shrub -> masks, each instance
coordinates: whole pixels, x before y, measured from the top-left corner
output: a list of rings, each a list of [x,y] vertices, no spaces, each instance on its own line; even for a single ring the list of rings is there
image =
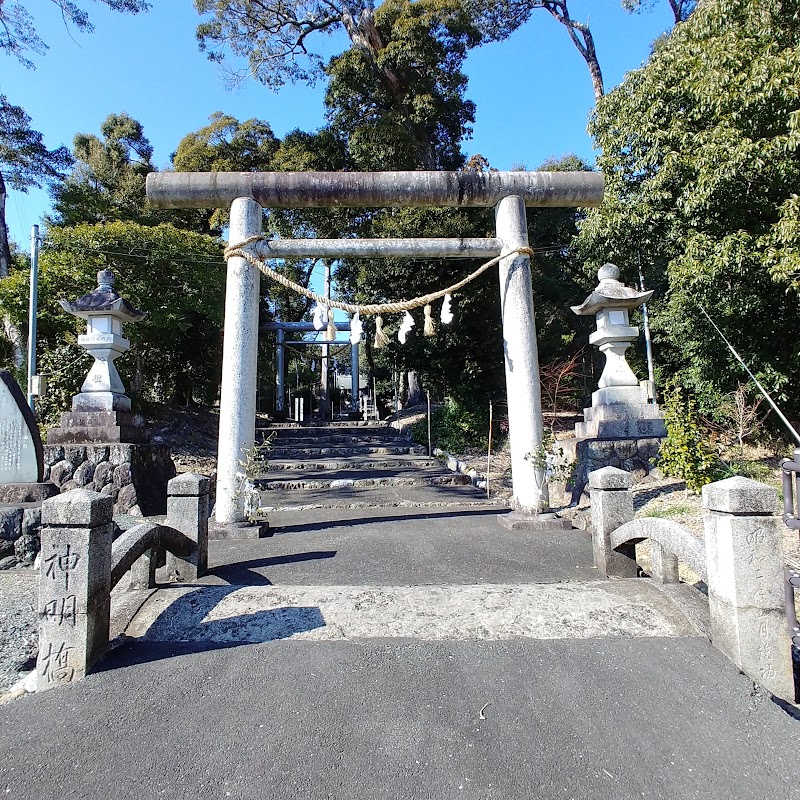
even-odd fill
[[[664,407],[667,438],[662,442],[657,463],[659,468],[667,475],[685,480],[689,490],[699,492],[703,486],[724,476],[719,459],[706,443],[706,434],[699,421],[695,404],[682,387],[676,386],[667,389],[664,394]]]
[[[448,398],[443,405],[433,410],[431,414],[431,438],[434,445],[453,453],[459,453],[471,447],[486,449],[488,443],[488,409],[481,409],[468,401]],[[414,441],[423,444],[427,444],[427,420],[423,419],[411,426],[411,434]]]

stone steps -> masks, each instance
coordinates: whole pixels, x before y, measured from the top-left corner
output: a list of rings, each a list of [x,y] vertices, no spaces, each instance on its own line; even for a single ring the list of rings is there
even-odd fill
[[[393,486],[455,486],[472,485],[469,476],[453,473],[444,475],[397,476],[387,475],[360,478],[347,476],[328,479],[320,478],[308,478],[273,480],[258,479],[255,483],[256,487],[262,491],[319,490],[339,490],[347,487],[358,488],[367,488]]]
[[[266,455],[267,471],[254,481],[261,494],[260,506],[294,508],[319,507],[326,508],[379,508],[404,505],[427,506],[484,503],[485,496],[473,487],[469,476],[451,472],[440,462],[427,456],[426,448],[415,445],[391,427],[373,424],[330,423],[323,425],[269,427],[260,431],[264,437],[274,436],[271,448]]]
[[[345,446],[358,445],[391,446],[408,446],[409,439],[395,435],[391,437],[367,435],[363,436],[339,435],[320,435],[314,436],[281,437],[271,440],[271,447]]]
[[[414,446],[385,446],[367,445],[365,446],[337,447],[333,446],[301,447],[294,448],[290,447],[282,447],[271,450],[268,456],[268,460],[271,458],[285,460],[295,458],[309,458],[338,457],[376,455],[390,455],[394,456],[407,455],[417,452]]]
[[[302,460],[279,460],[267,459],[269,472],[292,472],[301,471],[305,472],[356,470],[394,469],[400,471],[407,469],[422,469],[436,466],[439,462],[432,458],[410,455],[406,458],[398,457],[393,459],[389,458],[383,460],[354,458],[354,460],[338,459],[322,459],[306,461]]]

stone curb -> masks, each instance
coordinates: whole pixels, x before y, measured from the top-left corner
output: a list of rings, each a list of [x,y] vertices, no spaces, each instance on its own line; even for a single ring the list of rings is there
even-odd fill
[[[446,451],[439,448],[433,448],[433,456],[438,457],[444,457],[447,468],[454,472],[461,474],[469,475],[472,485],[479,489],[486,489],[486,476],[481,477],[477,471],[469,468],[465,462],[458,459]]]

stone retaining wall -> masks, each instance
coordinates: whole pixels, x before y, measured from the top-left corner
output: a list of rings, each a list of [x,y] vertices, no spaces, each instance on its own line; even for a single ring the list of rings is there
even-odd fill
[[[568,466],[573,465],[571,479],[560,486],[551,488],[551,502],[556,491],[563,489],[566,494],[571,496],[571,503],[577,503],[586,489],[590,472],[609,466],[624,470],[633,475],[635,481],[647,476],[654,468],[653,462],[657,457],[662,439],[658,438],[626,439],[613,440],[599,439],[576,440],[572,438],[557,441],[557,445],[563,452],[562,463]]]
[[[112,497],[114,515],[148,516],[166,513],[166,483],[177,474],[170,455],[169,446],[165,444],[144,445],[138,444],[44,445],[45,472],[43,477],[59,486],[62,493],[77,488],[85,488]]]
[[[39,550],[39,534],[41,522],[41,507],[39,503],[27,503],[20,506],[0,506],[0,569],[8,569],[21,565],[32,565]]]

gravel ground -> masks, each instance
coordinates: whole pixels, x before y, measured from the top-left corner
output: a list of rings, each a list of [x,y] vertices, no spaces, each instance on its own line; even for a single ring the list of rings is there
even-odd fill
[[[37,621],[35,611],[38,586],[38,572],[32,568],[19,568],[0,573],[0,697],[24,674],[34,668],[38,647]]]

